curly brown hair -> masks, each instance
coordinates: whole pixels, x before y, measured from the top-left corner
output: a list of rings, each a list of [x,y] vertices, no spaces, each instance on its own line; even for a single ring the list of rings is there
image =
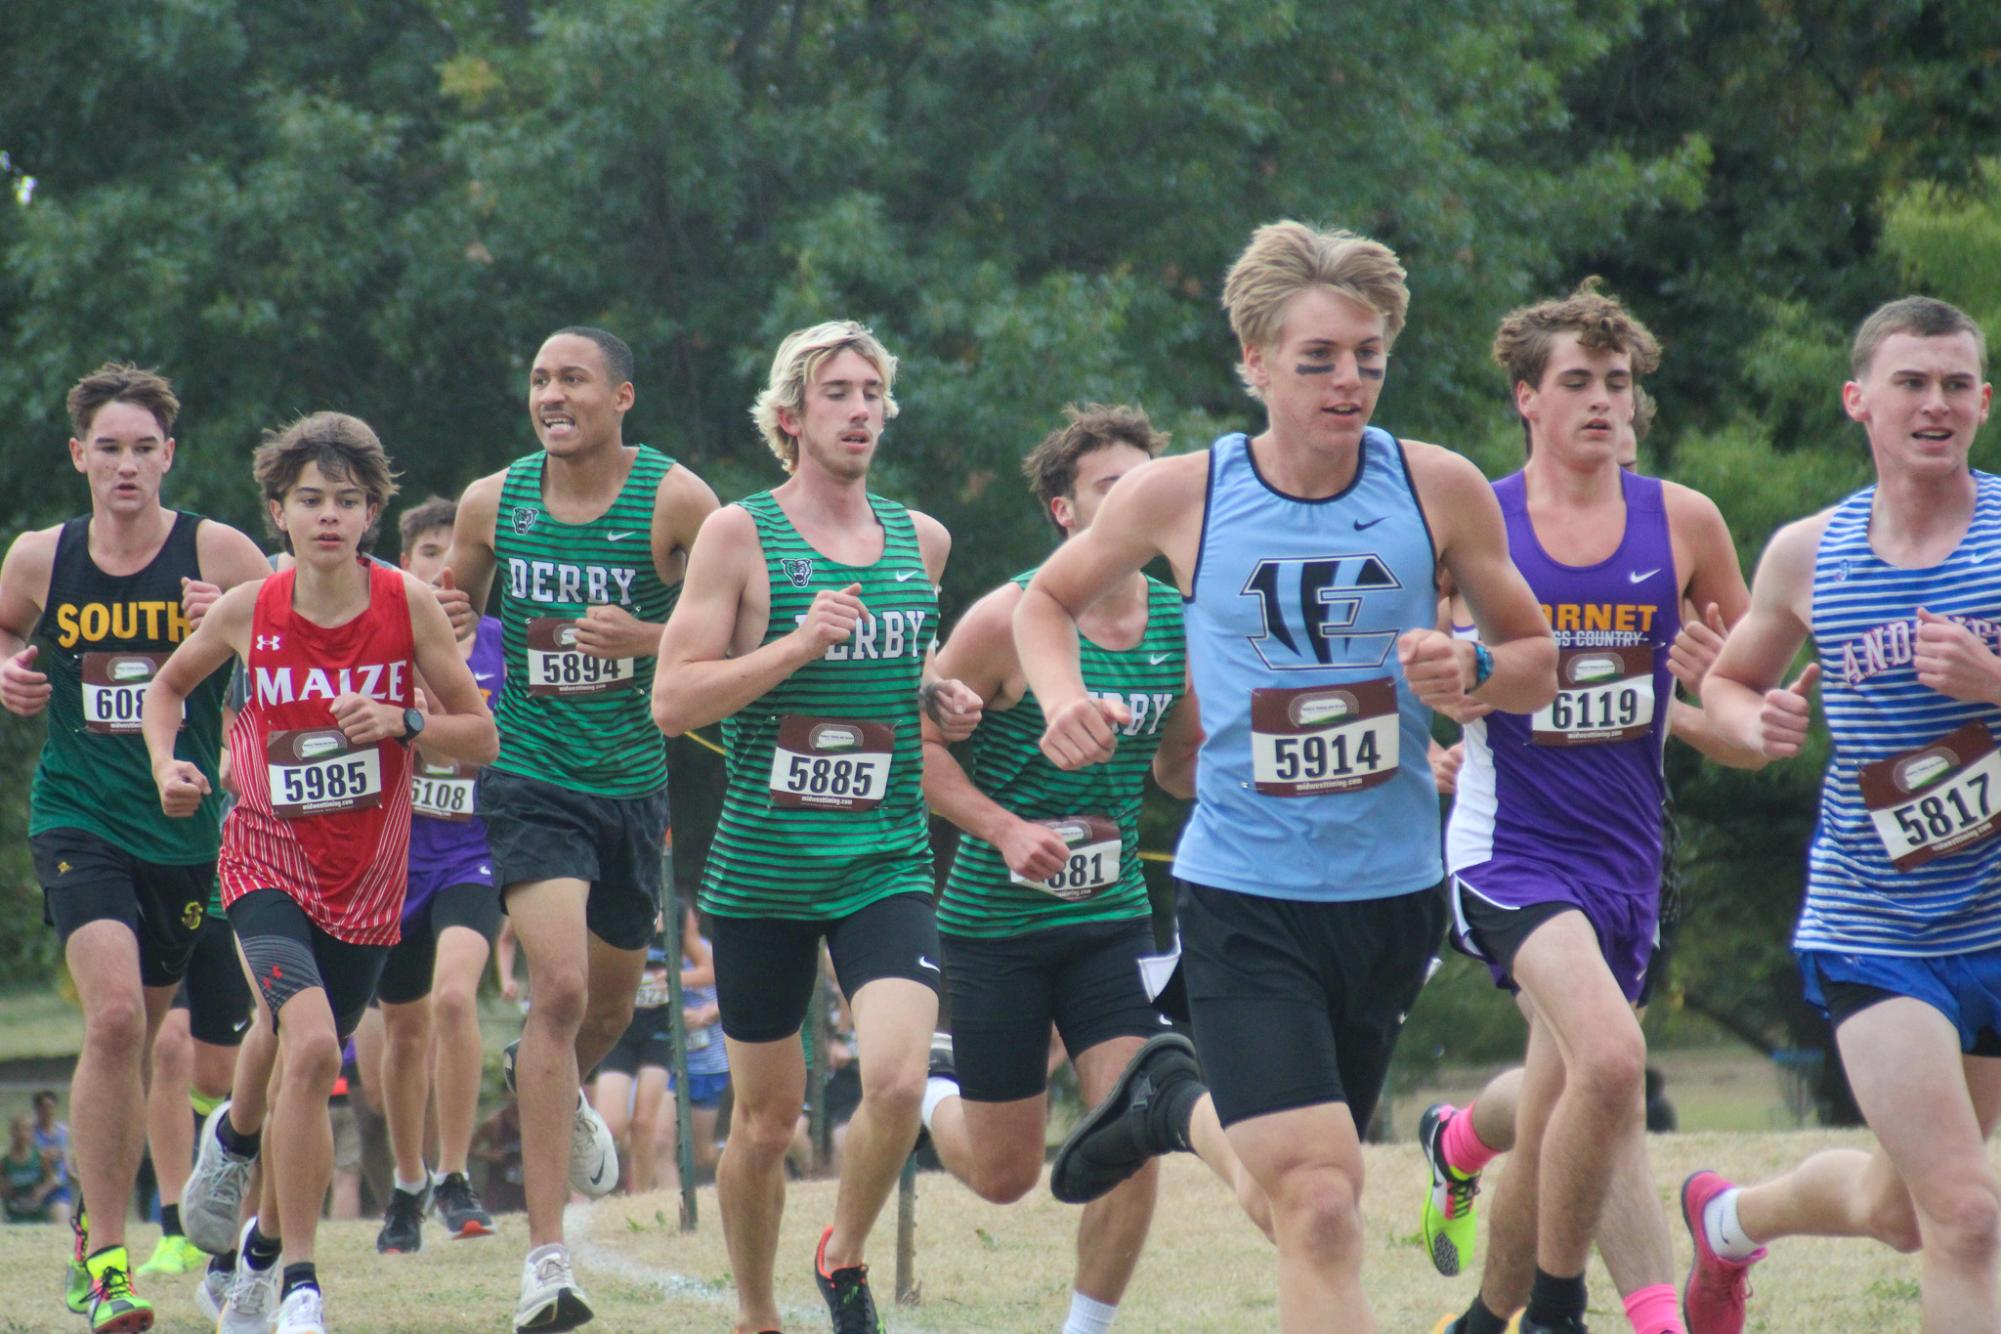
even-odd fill
[[[1021,469],[1046,518],[1055,523],[1049,503],[1058,496],[1072,497],[1080,459],[1102,448],[1120,444],[1132,445],[1154,458],[1169,444],[1170,435],[1155,428],[1142,408],[1126,405],[1108,405],[1095,402],[1065,406],[1065,425],[1051,432],[1023,460]]]

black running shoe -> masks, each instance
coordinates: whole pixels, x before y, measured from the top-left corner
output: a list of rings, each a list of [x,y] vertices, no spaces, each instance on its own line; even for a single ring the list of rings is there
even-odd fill
[[[1058,1152],[1051,1168],[1051,1191],[1062,1203],[1085,1204],[1102,1196],[1139,1171],[1150,1158],[1185,1147],[1176,1142],[1163,1114],[1178,1083],[1199,1080],[1199,1067],[1191,1041],[1178,1033],[1169,1032],[1152,1037],[1136,1054],[1106,1099],[1083,1116]]]
[[[1564,1318],[1554,1323],[1549,1323],[1531,1320],[1525,1312],[1515,1327],[1517,1334],[1588,1334],[1588,1329],[1581,1316]]]
[[[451,1237],[459,1239],[490,1235],[494,1232],[493,1219],[463,1174],[453,1172],[436,1184],[432,1192],[432,1209]]]
[[[816,1283],[828,1306],[833,1334],[883,1334],[884,1328],[875,1308],[867,1279],[867,1265],[857,1265],[828,1272],[824,1264],[825,1248],[833,1230],[831,1225],[824,1230],[817,1249],[813,1268]]]
[[[376,1242],[378,1253],[414,1254],[422,1249],[421,1221],[428,1189],[413,1194],[394,1186]]]

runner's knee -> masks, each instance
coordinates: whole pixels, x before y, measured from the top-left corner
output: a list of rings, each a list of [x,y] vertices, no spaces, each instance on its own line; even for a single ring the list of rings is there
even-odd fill
[[[581,1027],[586,1016],[588,994],[586,976],[581,968],[549,966],[533,974],[533,1000],[529,1018],[539,1017],[544,1024],[552,1024],[563,1030],[573,1032]]]
[[[798,1119],[797,1105],[767,1109],[754,1109],[740,1101],[733,1113],[729,1142],[732,1152],[740,1149],[756,1161],[763,1163],[775,1162],[783,1158],[793,1139]]]
[[[994,1152],[981,1155],[967,1183],[974,1193],[987,1202],[1002,1205],[1014,1203],[1029,1194],[1039,1182],[1044,1161],[1038,1153]]]
[[[460,1026],[476,1019],[475,988],[459,978],[436,983],[431,998],[435,1022],[439,1027]]]
[[[145,1044],[147,1029],[147,1018],[141,992],[134,987],[94,998],[87,1010],[85,1022],[85,1044],[95,1056],[114,1059],[137,1058]]]
[[[1287,1173],[1275,1184],[1270,1201],[1275,1226],[1280,1233],[1289,1234],[1315,1253],[1327,1257],[1359,1257],[1364,1245],[1356,1186],[1344,1173],[1332,1167],[1301,1167]]]
[[[1643,1113],[1642,1093],[1644,1086],[1645,1042],[1636,1025],[1599,1035],[1579,1045],[1571,1062],[1566,1063],[1565,1080],[1566,1093],[1573,1092],[1620,1119],[1639,1119]]]
[[[283,1030],[284,1080],[285,1086],[323,1092],[330,1089],[339,1075],[341,1066],[341,1048],[330,1025],[313,1031],[296,1030],[288,1034]]]
[[[1967,1264],[1991,1265],[2001,1249],[2001,1203],[1991,1182],[1967,1179],[1935,1192],[1921,1207],[1929,1224],[1927,1244]]]
[[[155,1039],[152,1061],[153,1078],[176,1088],[187,1083],[193,1078],[195,1062],[192,1040],[185,1027],[163,1027]]]

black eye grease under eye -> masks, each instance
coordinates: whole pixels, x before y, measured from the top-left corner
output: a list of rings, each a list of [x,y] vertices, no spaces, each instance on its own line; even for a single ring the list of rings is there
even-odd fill
[[[1364,378],[1375,380],[1381,380],[1384,376],[1384,370],[1380,367],[1358,367],[1358,374]]]
[[[1302,376],[1330,374],[1334,368],[1331,364],[1309,364],[1303,363],[1295,366],[1295,374]]]

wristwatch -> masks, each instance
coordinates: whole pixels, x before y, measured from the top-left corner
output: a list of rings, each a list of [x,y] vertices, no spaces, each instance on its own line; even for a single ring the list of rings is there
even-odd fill
[[[420,736],[425,726],[425,715],[418,709],[411,707],[403,710],[403,722],[405,730],[402,736],[397,739],[407,748]]]
[[[1473,686],[1476,690],[1490,678],[1494,669],[1494,660],[1491,650],[1477,640],[1473,644],[1475,656],[1475,681]]]

